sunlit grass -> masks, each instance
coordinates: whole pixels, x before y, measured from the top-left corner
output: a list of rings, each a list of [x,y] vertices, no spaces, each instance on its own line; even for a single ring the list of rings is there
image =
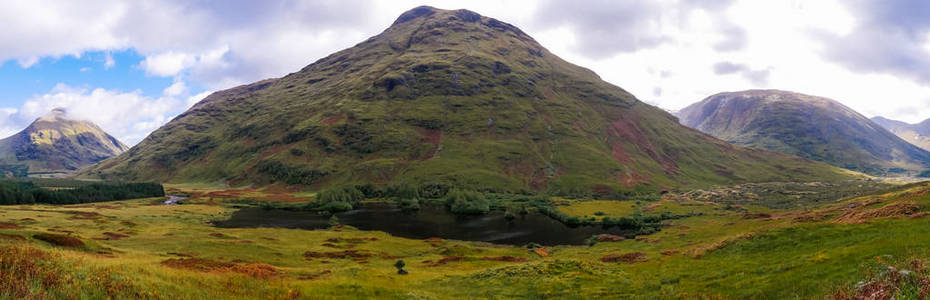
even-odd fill
[[[862,224],[834,223],[831,217],[817,222],[797,222],[796,217],[820,210],[841,212],[852,204],[879,197],[883,202],[863,208],[872,209],[899,201],[913,201],[926,210],[930,205],[930,195],[920,194],[928,186],[915,186],[907,190],[795,211],[748,207],[748,212],[769,214],[771,218],[743,218],[747,212],[709,203],[663,200],[657,202],[564,200],[570,205],[558,207],[567,213],[592,216],[600,210],[610,217],[647,209],[651,212],[703,213],[696,217],[667,221],[661,232],[633,240],[597,243],[593,246],[559,246],[546,248],[547,258],[520,247],[456,241],[426,241],[393,237],[383,232],[360,231],[347,227],[336,230],[307,230],[272,228],[214,228],[209,222],[228,217],[234,210],[229,202],[195,199],[186,205],[159,205],[156,198],[69,206],[34,205],[0,207],[0,220],[23,228],[0,229],[0,249],[19,262],[4,268],[27,268],[31,257],[43,258],[34,276],[3,286],[0,298],[20,298],[24,293],[39,298],[103,298],[107,296],[126,298],[199,299],[238,298],[472,298],[586,298],[609,297],[676,298],[689,295],[780,298],[807,297],[819,298],[842,289],[864,276],[860,269],[879,256],[927,258],[926,244],[930,243],[930,218],[898,217],[870,220]],[[70,235],[86,243],[84,247],[62,247],[32,238],[42,232]],[[632,263],[604,263],[602,256],[641,252],[647,261]],[[191,257],[222,265],[213,269],[180,268],[164,262],[172,260],[185,264]],[[338,253],[352,249],[371,255],[362,259],[338,258]],[[257,278],[248,268],[265,265],[274,269]],[[398,275],[393,265],[399,259],[405,260],[408,275]],[[336,253],[334,258],[311,258],[303,254],[307,252]],[[54,274],[75,280],[43,281],[43,274]],[[481,260],[504,256],[520,258],[513,262]],[[465,257],[436,263],[453,256]]]

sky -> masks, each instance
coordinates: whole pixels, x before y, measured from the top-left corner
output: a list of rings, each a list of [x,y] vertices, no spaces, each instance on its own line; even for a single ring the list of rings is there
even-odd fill
[[[719,92],[762,88],[788,90],[835,99],[867,116],[881,116],[913,123],[930,118],[930,0],[795,0],[773,1],[729,0],[617,0],[411,1],[407,0],[209,1],[155,0],[145,1],[22,1],[0,0],[0,19],[5,27],[0,33],[0,137],[10,136],[53,108],[65,107],[73,117],[93,121],[128,145],[134,145],[150,133],[214,91],[294,72],[333,52],[347,48],[383,31],[403,12],[422,4],[447,9],[465,8],[512,24],[522,29],[555,54],[575,64],[592,69],[604,79],[633,93],[640,100],[670,110],[677,110]]]

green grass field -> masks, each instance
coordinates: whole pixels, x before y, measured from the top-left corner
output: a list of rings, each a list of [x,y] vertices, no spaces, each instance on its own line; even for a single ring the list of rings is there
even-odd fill
[[[620,216],[639,211],[701,212],[700,216],[668,221],[660,233],[614,242],[601,242],[591,246],[555,246],[536,252],[521,247],[448,240],[417,240],[393,237],[383,232],[361,231],[346,227],[323,230],[306,230],[271,228],[243,229],[212,228],[210,221],[226,218],[238,204],[218,198],[196,196],[209,188],[190,190],[195,197],[183,205],[159,205],[156,198],[65,206],[37,205],[0,207],[0,298],[111,298],[198,299],[239,298],[306,299],[396,298],[401,299],[485,298],[558,298],[579,299],[602,298],[828,298],[841,292],[856,293],[854,284],[871,274],[865,271],[885,260],[920,260],[930,257],[930,218],[915,218],[930,205],[930,184],[918,184],[885,194],[863,197],[796,210],[746,206],[734,209],[725,205],[666,197],[658,202],[562,200],[561,212],[582,216],[601,211],[607,216]],[[408,275],[398,275],[393,264],[399,259],[405,260]],[[57,240],[35,237],[45,233],[66,236]],[[84,245],[61,246],[76,240]]]

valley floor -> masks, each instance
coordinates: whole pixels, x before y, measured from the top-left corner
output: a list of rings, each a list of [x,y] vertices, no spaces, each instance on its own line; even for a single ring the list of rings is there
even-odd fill
[[[36,205],[0,207],[0,298],[110,298],[203,299],[248,298],[290,299],[373,298],[435,299],[454,298],[556,298],[579,299],[604,298],[852,298],[866,295],[917,297],[930,291],[930,280],[922,262],[930,256],[930,200],[930,183],[907,185],[886,193],[818,204],[802,208],[768,208],[761,206],[742,206],[700,201],[680,195],[664,197],[656,202],[566,200],[560,210],[569,214],[623,216],[636,209],[649,212],[704,213],[698,216],[668,221],[659,233],[632,239],[599,242],[591,246],[560,246],[538,249],[438,239],[414,240],[338,226],[328,230],[304,230],[275,228],[229,229],[212,227],[210,222],[227,218],[240,203],[213,197],[193,197],[181,205],[163,205],[160,198],[65,206]],[[397,260],[405,261],[408,275],[398,275],[394,265]],[[307,195],[297,193],[279,197],[291,201]]]

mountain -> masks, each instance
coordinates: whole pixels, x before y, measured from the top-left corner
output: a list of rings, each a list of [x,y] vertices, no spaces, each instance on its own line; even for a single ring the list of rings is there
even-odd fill
[[[319,60],[294,73],[214,93],[145,138],[131,150],[86,172],[86,176],[179,182],[222,182],[235,185],[280,183],[317,186],[350,183],[394,184],[407,183],[450,185],[484,190],[517,191],[547,190],[560,193],[587,193],[593,190],[604,191],[750,181],[848,178],[844,171],[797,157],[736,147],[679,124],[674,116],[637,100],[633,95],[600,79],[594,72],[561,60],[515,26],[465,10],[442,10],[424,6],[405,12],[387,30],[359,44]]]
[[[9,175],[23,176],[27,173],[71,171],[119,155],[129,148],[91,122],[69,119],[65,109],[57,108],[37,119],[23,130],[9,137],[0,140],[0,170]]]
[[[916,124],[911,124],[895,120],[887,119],[883,117],[874,117],[871,120],[885,128],[906,141],[925,150],[930,151],[930,119],[924,121]]]
[[[679,114],[681,123],[738,145],[788,153],[849,169],[877,175],[905,170],[922,170],[930,168],[930,153],[906,142],[874,122],[836,101],[825,98],[778,90],[750,90],[738,92],[719,93],[683,109]]]

